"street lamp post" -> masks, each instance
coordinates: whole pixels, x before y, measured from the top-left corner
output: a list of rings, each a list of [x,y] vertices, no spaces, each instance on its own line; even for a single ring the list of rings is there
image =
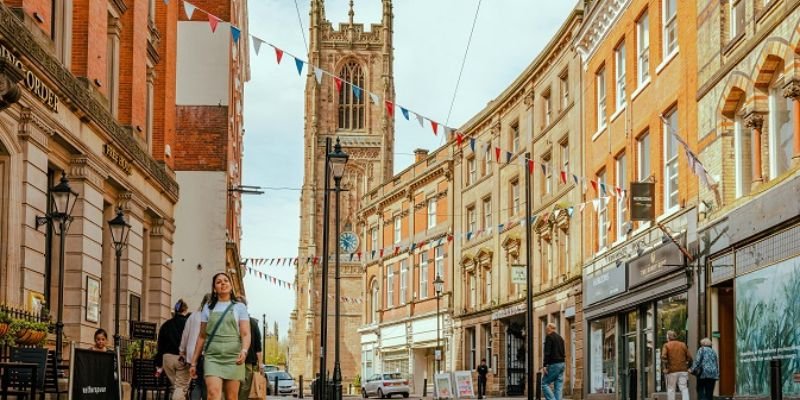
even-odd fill
[[[336,204],[335,207],[335,238],[336,242],[335,259],[335,347],[335,355],[333,376],[334,386],[334,400],[341,400],[342,396],[342,378],[340,364],[340,257],[340,247],[339,243],[340,227],[340,202],[341,182],[348,159],[349,155],[342,151],[341,145],[338,138],[333,152],[328,154],[328,162],[332,171],[335,185]]]
[[[533,356],[533,315],[532,272],[532,240],[531,211],[532,207],[530,173],[526,171],[525,176],[525,196],[526,200],[525,205],[525,222],[526,272],[526,347],[527,397],[528,400],[533,400],[535,391],[534,367]],[[525,159],[530,159],[530,153],[525,153]]]
[[[60,242],[59,255],[58,298],[57,320],[56,327],[56,345],[55,354],[57,362],[60,366],[62,359],[63,333],[63,311],[64,307],[63,303],[65,259],[65,236],[69,228],[72,218],[71,214],[75,206],[78,195],[70,186],[66,174],[62,171],[62,176],[59,183],[50,190],[52,208],[49,213],[42,217],[36,217],[36,228],[49,222],[57,222]]]
[[[438,273],[433,283],[436,294],[437,302],[436,320],[437,322],[437,340],[436,345],[435,356],[437,364],[437,373],[441,373],[441,362],[442,354],[440,344],[440,299],[443,292],[444,286],[444,282],[441,277]]]
[[[326,400],[327,384],[327,373],[326,368],[327,364],[327,316],[328,304],[327,300],[328,286],[329,222],[329,199],[331,167],[328,158],[331,151],[331,137],[325,138],[325,155],[326,161],[324,167],[323,198],[323,214],[322,251],[323,255],[322,259],[321,284],[321,308],[319,313],[320,317],[320,357],[319,378],[317,382],[317,389],[320,393],[319,400]]]
[[[118,208],[116,216],[108,222],[110,229],[115,252],[116,273],[115,284],[115,317],[114,344],[117,356],[120,350],[120,306],[121,284],[121,263],[122,251],[127,244],[127,240],[131,225],[125,220],[122,208]]]

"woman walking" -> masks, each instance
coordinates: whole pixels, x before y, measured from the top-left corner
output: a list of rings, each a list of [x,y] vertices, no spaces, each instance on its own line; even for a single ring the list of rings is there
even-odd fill
[[[193,379],[197,377],[197,364],[201,354],[204,356],[203,366],[203,372],[209,400],[220,400],[224,389],[225,399],[237,399],[240,383],[245,377],[245,367],[244,363],[250,344],[250,325],[249,316],[245,305],[236,302],[231,281],[227,273],[218,273],[213,277],[211,302],[202,310],[200,332],[191,362],[190,373]]]
[[[716,382],[719,378],[719,368],[717,355],[712,348],[712,341],[708,338],[704,338],[700,341],[701,346],[698,350],[693,364],[690,369],[690,372],[698,377],[697,386],[698,400],[712,400]]]

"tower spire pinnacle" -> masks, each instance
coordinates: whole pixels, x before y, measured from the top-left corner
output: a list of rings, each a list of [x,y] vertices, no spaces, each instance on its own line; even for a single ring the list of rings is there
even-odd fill
[[[349,19],[349,24],[352,26],[354,23],[354,2],[355,1],[351,0],[349,2],[349,9],[348,13]]]

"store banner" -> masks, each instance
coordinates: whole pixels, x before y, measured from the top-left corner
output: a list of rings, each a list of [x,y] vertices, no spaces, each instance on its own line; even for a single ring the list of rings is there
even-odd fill
[[[615,296],[626,291],[626,271],[624,266],[617,266],[601,272],[596,272],[590,276],[585,281],[585,302],[587,306]]]
[[[633,288],[640,285],[671,272],[685,267],[683,256],[679,248],[669,241],[637,258],[628,263],[628,288]],[[682,243],[684,234],[676,238],[677,243]]]
[[[99,352],[86,349],[73,348],[70,365],[70,378],[69,400],[103,400],[114,399],[118,400],[122,397],[120,383],[117,379],[115,353],[107,352]]]

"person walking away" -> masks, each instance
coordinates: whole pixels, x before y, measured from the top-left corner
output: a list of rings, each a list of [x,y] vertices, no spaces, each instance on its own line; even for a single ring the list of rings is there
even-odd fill
[[[681,392],[682,400],[689,400],[688,379],[688,368],[692,362],[692,358],[685,343],[677,340],[677,334],[670,329],[667,333],[667,342],[663,345],[661,353],[662,365],[663,372],[666,374],[667,396],[667,400],[675,400],[675,386],[677,385]]]
[[[478,398],[481,399],[486,397],[486,391],[487,377],[489,369],[486,363],[486,358],[482,358],[480,365],[477,367],[478,379]]]
[[[250,317],[250,345],[245,362],[245,380],[241,382],[238,400],[248,400],[250,394],[253,381],[253,375],[257,373],[262,373],[259,366],[262,355],[262,339],[257,319]],[[247,302],[245,297],[239,296],[239,302],[246,306]]]
[[[207,292],[202,299],[198,311],[190,314],[186,322],[182,336],[179,350],[181,356],[189,363],[192,359],[193,361],[195,346],[200,333],[201,319],[202,311],[211,298],[211,294]],[[190,394],[190,400],[206,400],[207,398],[204,379],[192,379],[193,389]]]
[[[565,347],[563,339],[556,331],[556,325],[551,322],[546,325],[546,334],[544,346],[544,351],[541,386],[546,400],[561,400],[562,396],[565,367]],[[549,387],[553,383],[553,390]]]
[[[697,350],[696,358],[689,371],[698,377],[697,386],[697,395],[699,400],[712,400],[716,383],[719,378],[719,370],[718,357],[712,346],[712,341],[708,338],[703,338],[700,342],[701,347]]]
[[[225,398],[229,400],[238,398],[240,382],[245,379],[245,367],[244,362],[250,346],[250,320],[246,306],[236,301],[236,295],[233,289],[230,277],[224,271],[214,275],[212,282],[212,296],[210,302],[202,311],[200,333],[196,345],[190,369],[191,378],[197,378],[197,364],[202,353],[203,357],[203,370],[208,400],[221,400],[224,391]]]
[[[108,337],[107,333],[104,329],[100,328],[95,331],[94,337],[94,345],[90,349],[94,351],[104,352],[108,351],[107,345]]]
[[[188,305],[180,298],[175,305],[173,317],[162,324],[159,330],[157,346],[157,352],[155,356],[155,362],[157,369],[157,374],[164,372],[172,384],[174,389],[172,395],[172,400],[184,400],[189,384],[189,373],[188,366],[184,358],[180,356],[180,344],[187,318],[188,318]]]

